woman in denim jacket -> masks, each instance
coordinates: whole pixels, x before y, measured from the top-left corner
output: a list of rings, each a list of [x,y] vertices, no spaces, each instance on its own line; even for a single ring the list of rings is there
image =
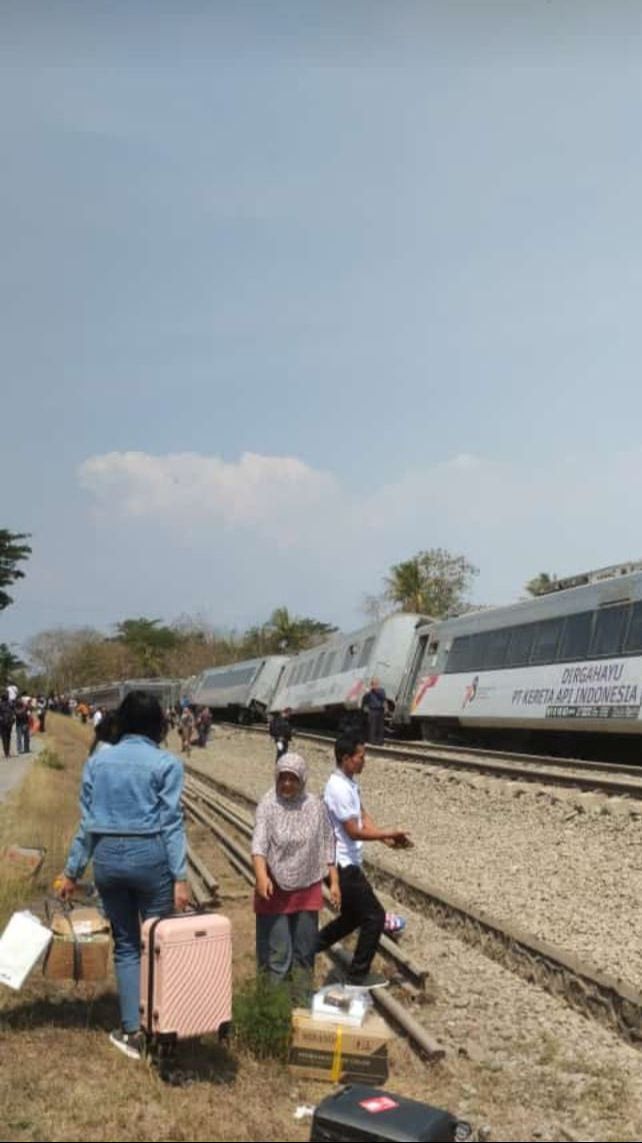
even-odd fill
[[[140,961],[140,920],[187,908],[189,898],[186,867],[186,841],[181,804],[183,769],[180,760],[158,747],[165,731],[162,710],[156,699],[138,690],[126,695],[118,710],[119,742],[111,748],[93,753],[84,765],[80,798],[81,822],[70,849],[59,891],[63,900],[72,897],[76,883],[93,857],[94,878],[113,931],[115,967],[120,1001],[122,1028],[110,1034],[111,1042],[131,1058],[141,1058],[144,1049],[139,1019]]]

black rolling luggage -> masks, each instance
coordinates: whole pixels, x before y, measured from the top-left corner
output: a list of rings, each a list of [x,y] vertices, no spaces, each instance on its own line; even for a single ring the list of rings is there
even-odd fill
[[[348,1143],[359,1141],[373,1141],[379,1143],[449,1143],[471,1139],[470,1125],[458,1120],[448,1112],[380,1089],[359,1085],[349,1085],[323,1100],[315,1110],[310,1141],[342,1141]]]

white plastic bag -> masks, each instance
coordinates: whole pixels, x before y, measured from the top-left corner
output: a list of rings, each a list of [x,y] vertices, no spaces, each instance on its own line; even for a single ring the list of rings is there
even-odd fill
[[[35,915],[28,911],[21,911],[13,914],[0,938],[0,983],[5,984],[15,990],[19,990],[27,976],[51,941],[52,933]]]

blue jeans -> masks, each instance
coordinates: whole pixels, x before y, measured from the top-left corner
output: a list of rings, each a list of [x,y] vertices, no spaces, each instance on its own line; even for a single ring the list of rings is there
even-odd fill
[[[276,984],[292,979],[293,991],[297,1003],[306,1003],[312,993],[313,972],[318,932],[318,911],[301,911],[289,914],[256,915],[256,947],[258,968],[266,973],[271,983]]]
[[[28,723],[21,724],[16,721],[16,738],[17,754],[30,752],[30,728]]]
[[[161,836],[101,835],[97,840],[93,855],[93,862],[95,882],[112,928],[114,943],[114,959],[119,995],[122,1027],[125,1032],[136,1032],[140,1026],[140,925],[142,920],[168,914],[172,911],[174,880],[170,872],[165,847]]]

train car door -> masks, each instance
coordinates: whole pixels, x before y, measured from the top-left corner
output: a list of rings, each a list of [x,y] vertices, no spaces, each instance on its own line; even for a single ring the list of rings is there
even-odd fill
[[[420,635],[408,670],[400,693],[396,716],[402,721],[407,722],[409,717],[409,710],[416,687],[421,667],[424,659],[429,638],[429,634]]]

